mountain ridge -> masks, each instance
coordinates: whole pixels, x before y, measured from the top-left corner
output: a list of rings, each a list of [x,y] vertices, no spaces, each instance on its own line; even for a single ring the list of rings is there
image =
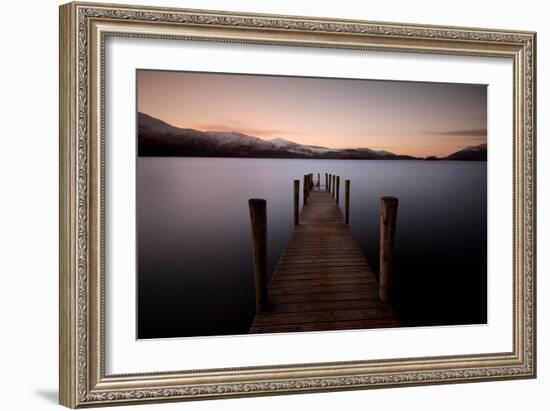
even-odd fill
[[[449,155],[443,158],[443,160],[468,161],[487,161],[487,143],[477,145],[473,146],[468,146]]]
[[[189,128],[179,128],[145,113],[138,112],[138,156],[176,156],[199,157],[231,157],[264,158],[341,159],[390,160],[423,160],[423,158],[397,154],[383,150],[375,150],[365,147],[337,149],[313,145],[300,144],[287,139],[277,138],[266,140],[235,131],[202,131]],[[452,156],[463,158],[467,155],[456,152],[443,159],[455,160],[460,158],[448,158]],[[479,153],[475,153],[479,158]],[[463,150],[472,148],[468,147]]]

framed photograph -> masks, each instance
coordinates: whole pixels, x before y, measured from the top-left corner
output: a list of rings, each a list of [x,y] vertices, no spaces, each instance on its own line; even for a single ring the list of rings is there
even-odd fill
[[[535,218],[535,101],[536,35],[532,32],[450,27],[69,2],[60,7],[60,403],[70,408],[138,403],[495,380],[536,377]]]

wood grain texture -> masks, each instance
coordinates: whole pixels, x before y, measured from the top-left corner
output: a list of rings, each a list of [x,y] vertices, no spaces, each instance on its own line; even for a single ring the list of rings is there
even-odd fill
[[[349,224],[349,220],[350,212],[349,214],[350,208],[350,180],[348,179],[346,180],[345,181],[345,206],[344,213],[345,219],[344,223],[347,225]]]
[[[398,202],[398,199],[394,197],[382,197],[380,205],[380,283],[379,296],[382,301],[389,303],[392,298],[392,289],[394,281],[393,274],[396,223]]]
[[[255,278],[256,312],[261,312],[267,310],[269,305],[267,284],[268,280],[267,267],[267,220],[266,201],[263,199],[250,199],[249,202],[253,250],[253,258]]]
[[[308,203],[300,212],[300,224],[294,227],[289,240],[269,284],[268,290],[270,305],[269,310],[257,314],[250,329],[250,333],[264,333],[358,329],[399,326],[399,322],[391,306],[380,301],[378,297],[378,282],[363,253],[353,237],[334,198],[334,193],[320,189],[309,191]],[[335,187],[339,187],[337,177]]]
[[[293,189],[293,195],[294,215],[294,225],[299,225],[299,189],[300,181],[298,180],[294,180]]]

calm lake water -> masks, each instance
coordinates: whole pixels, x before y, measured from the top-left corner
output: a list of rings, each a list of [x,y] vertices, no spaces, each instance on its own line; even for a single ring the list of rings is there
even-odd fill
[[[345,179],[351,179],[350,227],[374,271],[378,274],[379,244],[379,203],[382,196],[399,197],[396,240],[396,312],[404,326],[470,324],[486,322],[487,176],[486,162],[325,160],[139,157],[137,170],[138,238],[138,338],[151,338],[239,334],[246,333],[254,316],[255,304],[248,203],[250,197],[267,199],[269,271],[273,272],[292,228],[292,181],[308,173],[321,173],[323,185],[325,172],[340,175],[342,192]]]

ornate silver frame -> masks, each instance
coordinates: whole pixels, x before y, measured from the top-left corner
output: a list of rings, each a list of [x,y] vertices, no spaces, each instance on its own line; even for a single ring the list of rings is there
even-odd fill
[[[536,377],[535,242],[536,215],[535,210],[535,102],[536,34],[529,32],[323,19],[299,17],[84,3],[70,3],[60,7],[60,403],[69,407],[99,406],[120,404],[338,390],[375,388]],[[109,36],[122,36],[247,43],[265,45],[302,46],[499,57],[513,60],[514,66],[514,274],[514,348],[512,352],[478,355],[404,359],[195,371],[132,375],[106,375],[104,364],[104,249],[103,94],[104,43]]]

